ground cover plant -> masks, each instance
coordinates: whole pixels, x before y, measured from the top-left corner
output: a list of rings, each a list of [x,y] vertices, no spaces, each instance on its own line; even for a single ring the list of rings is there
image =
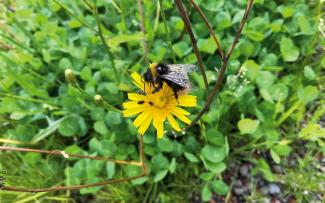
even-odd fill
[[[137,92],[138,88],[132,82],[132,74],[145,72],[152,62],[195,64],[205,69],[206,81],[200,69],[189,76],[193,85],[190,95],[196,95],[196,106],[184,109],[190,112],[189,119],[193,121],[204,110],[199,120],[189,127],[184,123],[178,122],[179,126],[187,129],[180,133],[169,122],[165,123],[163,137],[158,139],[155,127],[150,126],[143,136],[146,176],[124,182],[74,190],[52,191],[36,193],[0,190],[0,202],[209,202],[322,202],[324,198],[325,182],[325,169],[324,146],[325,128],[324,75],[325,59],[324,55],[325,33],[323,0],[305,0],[275,1],[255,0],[238,41],[230,57],[216,95],[209,106],[205,107],[222,71],[223,57],[232,46],[249,0],[212,0],[182,1],[184,11],[179,6],[181,1],[157,0],[130,1],[80,0],[34,0],[28,1],[2,0],[0,7],[0,147],[30,148],[55,152],[58,156],[46,154],[0,150],[0,188],[11,186],[30,188],[45,188],[64,185],[92,184],[107,179],[113,180],[141,175],[141,167],[134,165],[121,165],[115,162],[72,157],[66,154],[77,154],[85,156],[107,157],[126,161],[141,160],[140,136],[132,118],[123,117],[123,103],[128,102],[128,93]],[[184,12],[187,14],[197,49],[192,45],[193,41],[184,22]],[[222,48],[221,52],[210,31],[214,32]],[[200,8],[205,17],[205,22],[195,6]],[[207,27],[206,22],[211,26],[211,30]]]

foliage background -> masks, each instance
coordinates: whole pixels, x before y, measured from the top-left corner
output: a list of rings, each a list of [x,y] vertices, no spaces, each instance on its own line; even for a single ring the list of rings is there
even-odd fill
[[[207,201],[212,198],[216,202],[231,198],[236,180],[241,178],[236,171],[244,164],[250,164],[249,191],[241,196],[247,201],[266,201],[275,197],[261,193],[257,185],[258,179],[279,184],[282,188],[280,198],[294,197],[298,202],[318,201],[324,186],[324,128],[324,69],[325,65],[324,50],[324,14],[319,0],[272,1],[256,0],[242,35],[229,62],[224,85],[207,113],[198,124],[183,134],[176,135],[168,129],[163,139],[157,141],[153,128],[144,136],[146,161],[150,171],[149,176],[131,182],[84,189],[79,191],[29,194],[0,191],[1,202],[37,202],[102,201],[186,202]],[[145,36],[140,29],[141,19],[136,1],[111,1],[97,0],[98,17],[83,0],[39,0],[25,1],[5,0],[0,3],[1,22],[0,27],[0,140],[3,145],[65,151],[87,155],[109,156],[118,159],[138,159],[137,133],[130,119],[123,119],[120,113],[105,110],[67,84],[64,78],[64,69],[71,68],[76,73],[79,84],[90,95],[100,94],[110,104],[120,108],[126,97],[126,93],[135,90],[128,77],[132,71],[144,72],[149,62],[173,62],[174,55],[177,63],[196,63],[196,59],[182,21],[172,1],[143,1]],[[6,178],[5,185],[32,187],[48,187],[60,184],[75,184],[97,182],[105,178],[127,177],[139,174],[139,168],[95,161],[74,159],[67,161],[62,158],[31,153],[0,152],[0,167]],[[246,1],[237,0],[227,1],[223,0],[215,1],[196,1],[202,9],[220,40],[223,48],[229,48],[235,34],[244,11]],[[215,82],[221,62],[214,42],[198,13],[184,0],[203,61],[211,88]],[[194,86],[192,93],[198,96],[199,106],[192,111],[192,120],[205,102],[203,79],[198,72],[190,76]],[[104,46],[98,32],[96,17],[100,19],[104,39],[108,47]],[[145,37],[149,52],[145,54],[142,41]],[[277,174],[272,166],[280,166],[283,171]],[[296,163],[290,166],[292,159]]]

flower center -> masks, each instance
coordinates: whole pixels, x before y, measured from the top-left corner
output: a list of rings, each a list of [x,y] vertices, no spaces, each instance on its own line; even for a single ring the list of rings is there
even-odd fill
[[[150,104],[150,101],[152,105],[158,108],[163,108],[167,106],[168,101],[168,97],[167,96],[169,95],[165,95],[164,92],[165,91],[161,91],[151,94],[148,95],[148,100]]]

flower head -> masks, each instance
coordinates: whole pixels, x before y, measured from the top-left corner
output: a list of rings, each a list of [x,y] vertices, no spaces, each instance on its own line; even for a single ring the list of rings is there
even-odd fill
[[[157,131],[157,137],[162,139],[164,131],[164,123],[167,119],[172,128],[177,131],[182,131],[177,122],[174,117],[174,116],[185,123],[189,124],[191,122],[187,116],[191,113],[179,107],[192,107],[196,106],[196,96],[188,95],[178,95],[178,99],[176,100],[175,96],[170,86],[164,83],[162,88],[158,91],[153,92],[155,88],[150,83],[144,82],[140,74],[134,72],[131,76],[135,85],[139,88],[142,93],[128,93],[128,97],[130,101],[123,103],[124,110],[123,113],[124,117],[128,117],[133,116],[139,114],[133,122],[134,125],[142,136],[145,133],[152,122]]]

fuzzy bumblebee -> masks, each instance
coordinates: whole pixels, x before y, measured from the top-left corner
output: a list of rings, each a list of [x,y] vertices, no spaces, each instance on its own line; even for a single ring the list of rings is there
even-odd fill
[[[164,81],[168,86],[170,86],[173,92],[176,99],[178,99],[179,94],[187,94],[191,87],[191,83],[188,76],[189,73],[194,71],[198,69],[196,65],[188,64],[170,64],[154,63],[150,63],[149,67],[142,77],[143,77],[144,81],[153,85],[154,89],[153,93],[158,92],[163,86]]]

